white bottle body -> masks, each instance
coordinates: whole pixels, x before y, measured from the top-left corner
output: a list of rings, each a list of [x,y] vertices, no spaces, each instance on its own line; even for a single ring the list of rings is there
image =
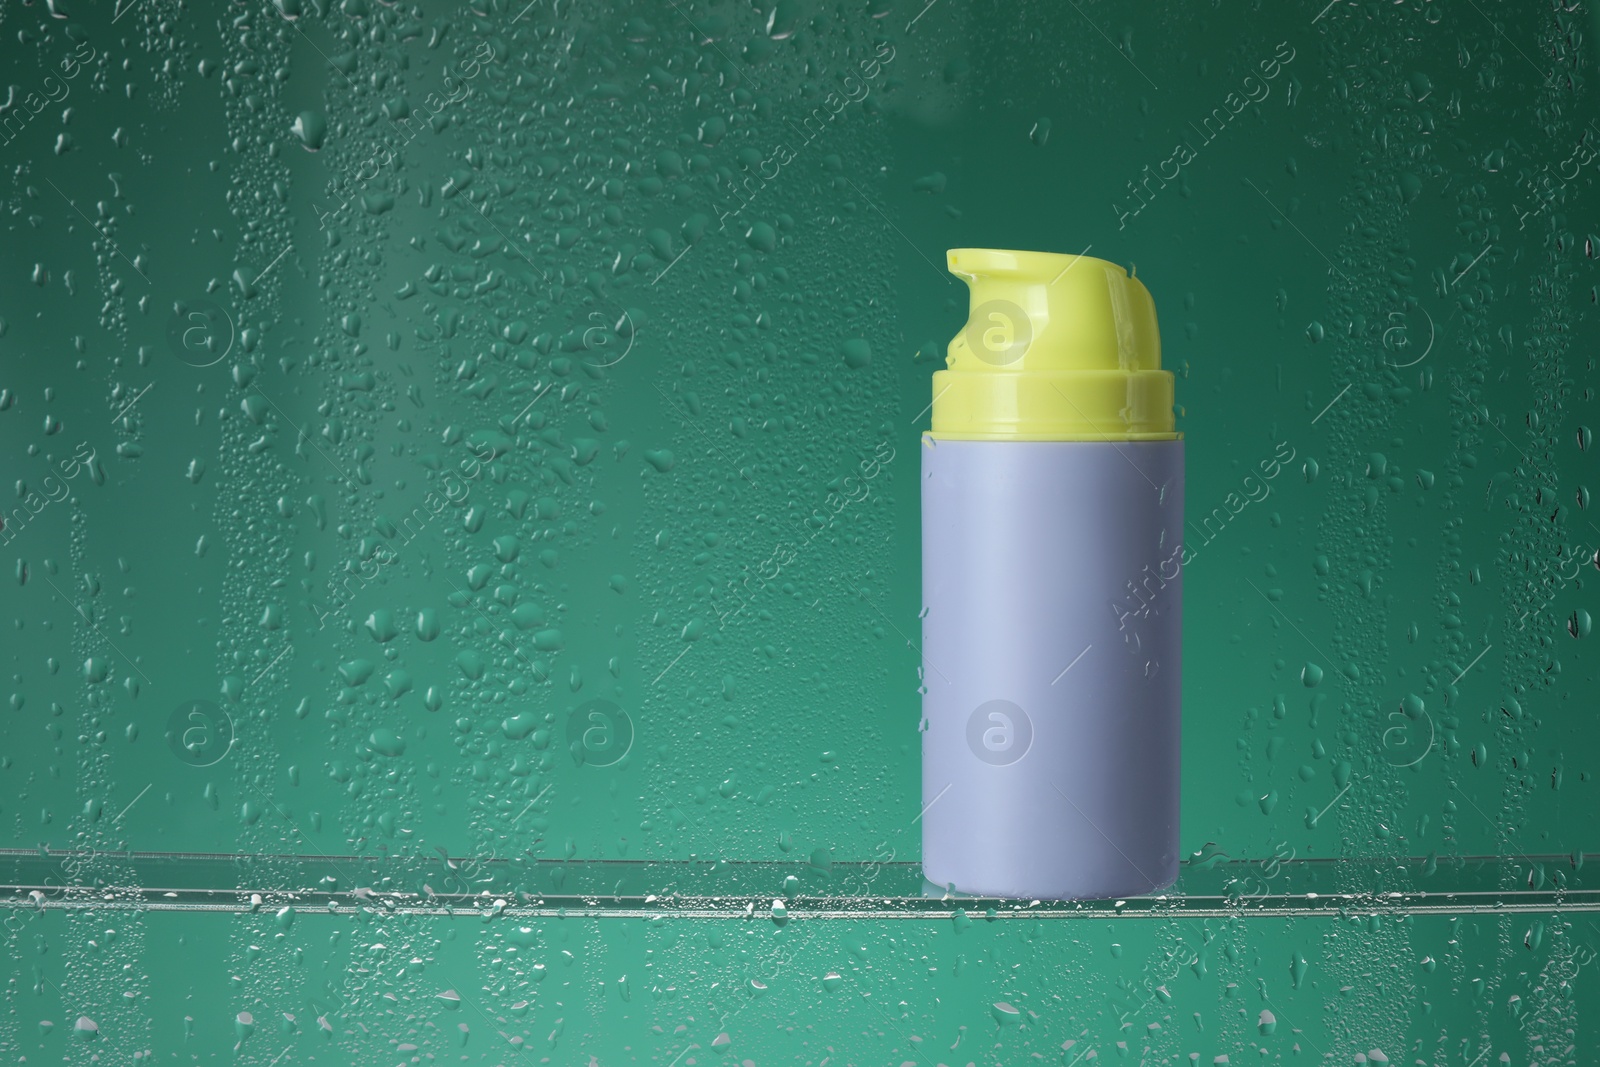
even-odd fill
[[[923,617],[923,868],[930,883],[972,895],[1049,899],[1097,899],[1145,894],[1173,883],[1178,868],[1183,440],[1035,442],[926,439],[922,451]]]

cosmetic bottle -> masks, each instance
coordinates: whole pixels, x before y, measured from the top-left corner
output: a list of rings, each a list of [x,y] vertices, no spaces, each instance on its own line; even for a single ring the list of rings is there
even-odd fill
[[[1144,285],[1119,265],[1086,256],[988,249],[950,250],[947,267],[970,286],[969,321],[948,346],[947,369],[934,373],[931,429],[922,439],[923,635],[923,868],[933,887],[977,896],[1040,899],[1096,899],[1145,894],[1172,884],[1178,869],[1180,699],[1184,446],[1174,421],[1172,373],[1162,369],[1155,306]]]

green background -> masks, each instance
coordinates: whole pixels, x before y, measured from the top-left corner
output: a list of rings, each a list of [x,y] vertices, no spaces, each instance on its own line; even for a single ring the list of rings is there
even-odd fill
[[[0,283],[0,440],[7,465],[0,847],[141,852],[838,863],[918,859],[918,440],[943,346],[966,319],[966,289],[942,267],[946,247],[991,246],[1088,253],[1132,266],[1156,298],[1188,448],[1183,847],[1204,861],[1338,860],[1319,881],[1353,893],[1406,887],[1431,860],[1491,856],[1502,872],[1486,910],[1597,849],[1593,656],[1588,652],[1597,275],[1595,21],[1585,7],[1503,3],[1163,4],[799,3],[67,3],[0,8],[7,83]],[[1596,930],[1578,902],[1539,915],[1411,912],[1374,896],[1338,915],[993,920],[856,918],[448,918],[363,911],[276,916],[34,907],[8,891],[0,1057],[129,1063],[133,1057],[381,1063],[428,1055],[488,1062],[996,1063],[1326,1057],[1335,1062],[1586,1062]],[[179,759],[169,724],[196,699],[226,713],[228,741]],[[596,699],[627,744],[573,757]],[[296,890],[288,861],[254,869],[249,889]],[[81,884],[120,885],[115,857],[80,864]],[[1246,480],[1292,448],[1274,479]]]

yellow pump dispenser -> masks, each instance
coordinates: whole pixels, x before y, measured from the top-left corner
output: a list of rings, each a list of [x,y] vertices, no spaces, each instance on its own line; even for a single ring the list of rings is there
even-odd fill
[[[971,300],[968,323],[948,345],[947,369],[934,373],[931,437],[950,440],[1099,441],[1175,440],[1173,374],[1161,368],[1159,335],[1153,301],[1143,284],[1117,264],[1087,256],[1025,251],[968,248],[947,251],[948,269],[968,282]]]

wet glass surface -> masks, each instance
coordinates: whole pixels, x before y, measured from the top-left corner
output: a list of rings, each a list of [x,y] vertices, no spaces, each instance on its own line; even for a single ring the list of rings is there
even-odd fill
[[[1255,5],[674,3],[48,2],[0,11],[4,235],[0,253],[0,440],[11,484],[0,503],[7,702],[0,734],[1,1055],[16,1060],[412,1061],[1022,1063],[1315,1057],[1335,1062],[1584,1063],[1594,957],[1595,663],[1589,640],[1599,527],[1591,517],[1597,231],[1594,14],[1583,6],[1421,2]],[[1067,905],[957,898],[921,884],[918,455],[936,370],[968,307],[944,250],[968,245],[1088,254],[1132,266],[1154,294],[1188,453],[1181,877],[1163,896]]]

